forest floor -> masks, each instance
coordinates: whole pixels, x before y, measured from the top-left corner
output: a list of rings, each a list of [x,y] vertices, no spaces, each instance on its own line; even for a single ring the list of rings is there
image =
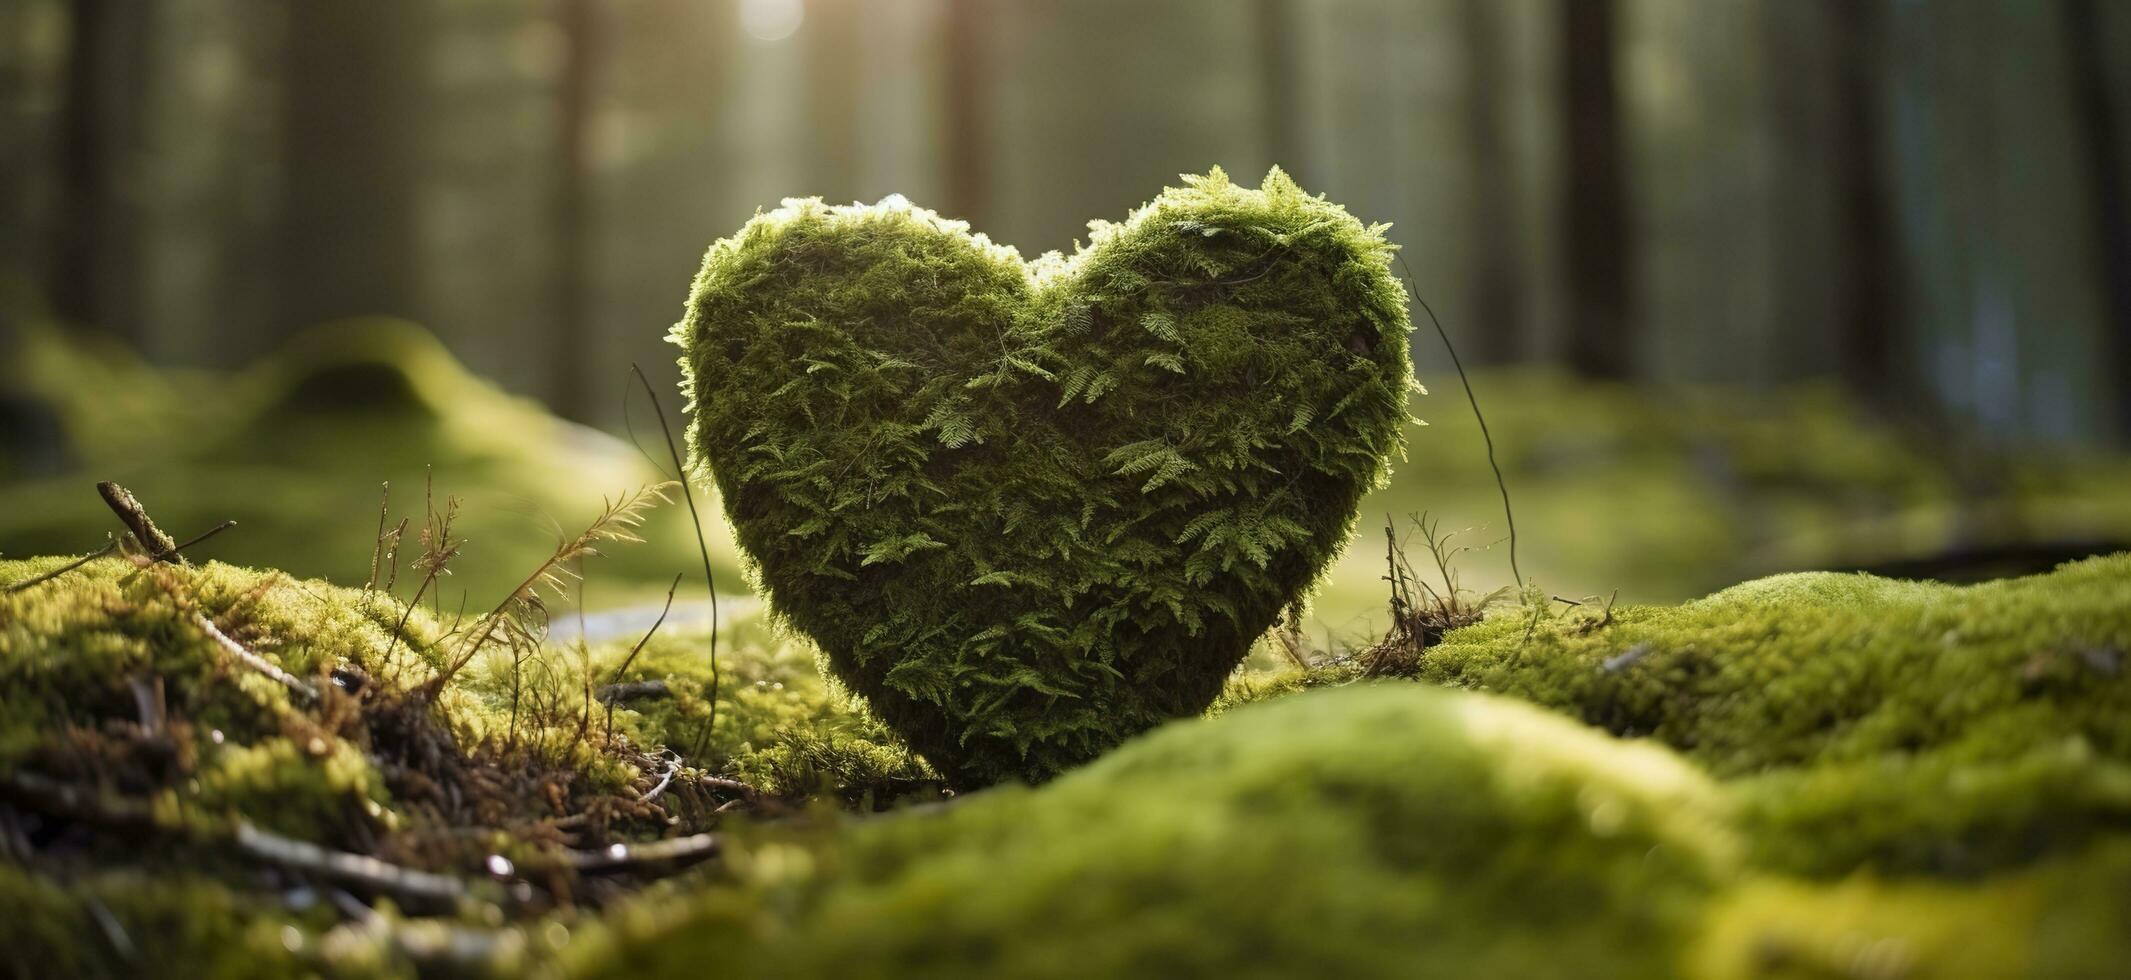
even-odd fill
[[[2131,552],[1969,586],[1771,569],[1885,567],[1944,577],[2021,572],[2131,539],[2131,462],[2069,455],[1918,457],[1909,440],[1824,391],[1649,395],[1524,371],[1485,378],[1523,532],[1548,545],[1526,567],[1556,590],[1476,594],[1461,583],[1514,581],[1490,522],[1498,499],[1489,468],[1454,414],[1408,433],[1409,461],[1364,506],[1365,534],[1332,569],[1304,629],[1264,637],[1204,718],[1176,721],[1048,784],[957,794],[817,669],[816,653],[750,596],[729,534],[711,529],[715,600],[668,592],[698,557],[682,510],[608,505],[584,536],[530,521],[525,512],[570,514],[613,487],[659,485],[661,469],[623,441],[564,423],[470,375],[416,327],[370,323],[316,334],[242,376],[186,377],[44,337],[24,363],[71,439],[64,473],[19,480],[0,451],[0,543],[12,556],[106,549],[92,558],[0,559],[0,973],[23,976],[282,976],[1381,975],[1954,977],[2105,974],[2131,947]],[[153,480],[142,509],[178,535],[238,526],[185,547],[114,516],[83,473]],[[1423,507],[1452,521],[1412,529]]]
[[[2131,554],[2073,563],[2049,574],[1962,587],[1820,572],[1760,579],[1678,606],[1472,594],[1397,566],[1397,624],[1379,644],[1327,651],[1298,636],[1269,638],[1204,720],[1176,722],[1050,784],[956,795],[816,669],[812,650],[756,610],[724,610],[713,670],[708,631],[658,627],[592,643],[543,643],[521,607],[459,613],[419,599],[435,550],[411,561],[396,592],[189,559],[154,545],[132,545],[77,565],[56,557],[0,564],[0,965],[16,975],[130,976],[152,964],[196,976],[453,974],[606,976],[1075,975],[1266,973],[1923,977],[2081,974],[2131,956],[2121,924],[2131,911]]]

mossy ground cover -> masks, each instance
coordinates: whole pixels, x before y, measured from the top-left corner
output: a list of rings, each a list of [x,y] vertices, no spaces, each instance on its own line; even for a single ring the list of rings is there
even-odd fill
[[[294,337],[284,348],[237,373],[149,368],[122,348],[36,328],[23,332],[20,355],[0,368],[0,386],[48,412],[64,451],[58,468],[9,473],[7,446],[0,451],[0,557],[87,552],[103,543],[112,520],[92,489],[96,481],[115,480],[135,490],[172,533],[182,537],[232,519],[243,529],[220,542],[216,553],[234,562],[360,585],[368,576],[378,537],[412,514],[406,549],[411,554],[425,495],[461,497],[468,559],[443,585],[453,605],[463,591],[477,608],[516,585],[515,575],[539,561],[562,531],[589,517],[602,494],[659,480],[659,470],[629,442],[563,420],[467,371],[434,337],[415,325],[384,318],[328,324]],[[687,514],[676,510],[654,514],[641,547],[615,553],[591,599],[600,604],[655,601],[676,567],[687,567],[696,554]],[[745,586],[725,525],[707,527],[720,585],[737,593]],[[649,407],[638,398],[635,415],[645,447],[665,456]],[[380,523],[381,485],[390,483],[391,514]]]
[[[592,976],[677,975],[710,961],[756,976],[994,976],[1589,975],[1644,976],[1662,973],[1692,927],[1698,902],[1729,872],[1736,850],[1715,784],[1656,747],[1616,742],[1524,705],[1402,685],[1315,693],[1163,729],[1045,787],[990,790],[946,809],[862,822],[811,851],[767,841],[733,862],[730,882],[675,908],[670,895],[633,902],[583,954]]]
[[[397,940],[378,933],[321,946],[351,908],[372,901],[452,922],[487,924],[602,903],[636,873],[630,843],[682,837],[709,828],[728,804],[774,807],[775,797],[637,741],[649,726],[627,707],[610,714],[598,696],[627,650],[474,648],[482,622],[407,605],[408,590],[355,589],[228,565],[161,563],[129,551],[44,579],[68,564],[59,558],[0,564],[0,839],[8,851],[5,967],[24,975],[42,975],[42,964],[81,962],[80,975],[126,975],[165,955],[231,975],[281,972],[228,953],[259,939],[339,966],[402,970]],[[691,741],[705,757],[733,760],[753,753],[743,740],[777,704],[742,689],[715,731]],[[751,770],[795,779],[814,771],[781,760]],[[93,922],[95,932],[76,936],[66,923]]]
[[[7,968],[19,974],[129,975],[147,956],[212,975],[404,975],[415,970],[688,976],[713,963],[738,975],[1279,975],[1316,967],[1358,976],[1448,972],[1708,977],[2078,975],[2131,954],[2119,924],[2131,907],[2122,651],[2131,638],[2131,555],[2077,563],[2050,575],[1963,588],[1824,574],[1763,579],[1681,606],[1534,610],[1510,604],[1422,653],[1408,677],[1363,679],[1350,664],[1238,676],[1214,719],[1169,726],[1051,784],[946,798],[920,762],[813,668],[813,651],[756,614],[724,627],[717,724],[710,730],[705,636],[682,633],[543,654],[539,702],[510,733],[510,657],[486,655],[439,696],[426,717],[445,761],[410,772],[385,749],[406,715],[340,688],[356,667],[375,693],[418,689],[448,658],[451,624],[418,610],[396,645],[399,599],[225,565],[145,567],[114,557],[0,600],[7,868],[0,878]],[[266,860],[230,842],[237,819],[286,837],[468,882],[468,897],[431,903]],[[544,880],[541,862],[613,841],[676,839],[711,827],[723,854],[692,873]],[[187,607],[326,697],[314,704],[188,626]],[[82,811],[25,803],[24,774],[94,789]],[[566,692],[657,680],[663,689],[617,703],[612,722]],[[456,812],[415,777],[455,776],[477,801]],[[638,801],[666,772],[668,747],[691,763],[649,807]],[[0,587],[55,568],[58,562],[0,563]],[[136,824],[105,826],[126,800],[147,804]],[[487,874],[492,854],[513,862],[508,876]]]
[[[1854,867],[1953,874],[1983,871],[2057,848],[2071,848],[2131,817],[2131,560],[2121,556],[2076,562],[2048,575],[1959,587],[1828,573],[1792,574],[1748,583],[1678,607],[1618,609],[1602,624],[1587,610],[1538,622],[1506,616],[1459,632],[1420,658],[1417,676],[1433,683],[1506,694],[1551,707],[1623,737],[1648,737],[1672,746],[1740,787],[1754,821],[1770,825],[1759,845],[1772,861],[1803,871],[1838,874]]]

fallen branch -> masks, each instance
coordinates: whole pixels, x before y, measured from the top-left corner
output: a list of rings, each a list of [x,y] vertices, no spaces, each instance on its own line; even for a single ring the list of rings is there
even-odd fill
[[[681,770],[681,759],[677,754],[671,756],[661,779],[654,786],[639,797],[639,802],[651,802],[664,792],[670,785],[675,776]]]
[[[614,703],[638,700],[653,700],[673,697],[673,693],[666,680],[646,680],[612,684],[601,687],[595,693],[596,700],[611,707]]]
[[[226,834],[207,829],[172,826],[158,819],[149,803],[127,798],[108,798],[92,790],[28,772],[0,774],[0,795],[38,812],[126,831],[146,830],[194,837],[197,842],[228,847],[241,855],[295,871],[384,894],[447,902],[468,894],[470,885],[453,876],[406,868],[368,856],[333,850],[265,831],[240,818]]]
[[[744,799],[752,801],[759,798],[761,792],[752,785],[739,780],[714,776],[699,776],[693,780],[696,784],[716,789],[721,789],[738,794]]]
[[[53,580],[82,567],[94,560],[112,554],[118,550],[118,542],[110,539],[103,547],[53,570],[23,581],[8,585],[3,592],[10,594],[26,590],[40,584]]]
[[[248,649],[224,633],[206,616],[195,610],[191,613],[195,625],[228,654],[263,674],[287,687],[307,700],[315,701],[320,695],[315,687]]]
[[[637,642],[621,664],[616,669],[613,676],[615,682],[602,689],[601,698],[607,706],[605,725],[611,735],[613,706],[622,697],[618,694],[611,698],[607,697],[607,692],[634,686],[621,684],[620,680],[668,616],[682,576],[677,574],[669,590],[660,614],[649,629]],[[663,681],[638,683],[655,683],[661,696],[671,696]],[[651,688],[644,688],[643,692],[648,694]]]
[[[715,834],[706,833],[634,845],[617,843],[601,849],[588,851],[570,850],[564,852],[566,863],[578,872],[591,873],[625,870],[642,865],[695,860],[716,856],[722,850],[722,838]]]
[[[146,803],[123,798],[109,799],[97,791],[30,772],[17,771],[0,775],[0,795],[40,813],[129,830],[157,828],[158,823],[152,810]]]
[[[711,626],[708,644],[709,648],[710,684],[707,700],[708,716],[700,733],[695,755],[702,756],[715,729],[721,685],[721,676],[717,654],[719,619],[716,584],[702,522],[691,491],[685,464],[675,442],[671,428],[667,423],[660,400],[640,366],[632,363],[632,370],[653,405],[675,471],[674,476],[681,488],[694,530],[706,578],[706,587],[711,603]]]
[[[226,520],[203,532],[173,546],[172,550],[173,554],[180,554],[186,549],[202,542],[236,526],[238,522],[233,519]]]
[[[148,556],[155,561],[182,565],[186,563],[175,541],[159,528],[131,492],[114,482],[105,481],[97,483],[97,489],[107,505],[128,529]]]
[[[372,857],[334,850],[264,831],[246,821],[238,821],[233,839],[236,849],[245,855],[290,869],[341,883],[400,896],[448,902],[464,896],[468,890],[467,884],[456,877],[401,867]]]

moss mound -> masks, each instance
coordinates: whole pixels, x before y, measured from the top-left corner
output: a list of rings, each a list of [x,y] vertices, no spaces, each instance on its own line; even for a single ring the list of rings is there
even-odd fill
[[[2051,574],[1963,587],[1824,573],[1784,575],[1747,583],[1677,607],[1626,607],[1604,620],[1587,611],[1541,620],[1513,613],[1452,633],[1419,660],[1419,679],[1531,700],[1619,735],[1659,739],[1736,784],[1752,817],[1768,827],[1754,836],[1771,864],[1818,873],[1838,873],[1863,865],[1894,871],[1973,873],[2072,846],[2131,815],[2131,554],[2075,562]]]
[[[672,897],[649,898],[618,918],[601,951],[581,950],[598,976],[679,976],[710,961],[756,976],[1150,976],[1662,975],[1694,922],[1699,901],[1727,873],[1734,848],[1715,787],[1661,748],[1618,743],[1518,703],[1402,685],[1311,693],[1209,721],[1173,724],[1041,789],[998,789],[937,813],[913,813],[853,827],[812,853],[768,844],[733,862],[740,884],[691,899],[678,914]]]
[[[28,961],[103,953],[61,948],[107,931],[123,934],[104,951],[230,967],[200,950],[215,936],[246,946],[261,930],[289,953],[312,945],[343,910],[298,914],[340,891],[427,914],[501,918],[597,900],[584,879],[585,849],[704,830],[734,787],[631,743],[626,728],[610,730],[590,699],[591,664],[561,651],[495,651],[447,685],[443,666],[462,656],[469,634],[381,590],[355,590],[219,564],[186,567],[111,556],[16,590],[62,565],[59,559],[0,563],[0,838],[29,874],[0,884],[6,903],[24,908],[9,954]],[[121,900],[100,897],[129,877],[147,883]]]
[[[580,526],[602,496],[660,480],[658,472],[628,443],[564,421],[470,373],[428,332],[402,320],[362,319],[330,324],[299,334],[277,353],[229,377],[149,369],[118,351],[38,333],[26,339],[24,368],[44,375],[32,392],[51,397],[74,450],[71,472],[0,486],[0,551],[11,557],[85,552],[101,544],[115,524],[92,488],[98,480],[114,480],[134,489],[171,533],[182,538],[233,518],[240,528],[217,541],[215,553],[237,563],[360,585],[369,574],[379,528],[380,483],[391,483],[392,526],[411,512],[418,527],[425,485],[464,501],[459,533],[471,542],[454,575],[445,581],[450,608],[464,589],[477,609],[494,603],[552,548],[557,526]],[[616,553],[603,568],[604,601],[656,599],[675,570],[697,561],[687,514],[673,508],[656,512],[643,530],[645,545]],[[738,589],[742,577],[723,524],[709,528],[722,582]]]
[[[1360,496],[1381,480],[1404,423],[1409,375],[1404,291],[1387,270],[1392,248],[1380,233],[1274,171],[1260,191],[1235,186],[1218,172],[1170,190],[1120,224],[1096,223],[1086,249],[1034,264],[931,212],[898,203],[856,208],[793,200],[711,247],[676,332],[694,412],[690,444],[715,478],[774,610],[821,643],[835,672],[940,771],[962,786],[1048,777],[1164,720],[1202,711],[1255,637],[1320,574],[1351,532]]]
[[[1958,978],[2084,978],[2116,975],[2131,954],[2131,936],[2123,927],[2131,918],[2131,842],[2118,839],[2077,856],[1971,883],[1855,877],[1827,886],[1774,879],[1757,879],[1731,891],[1710,906],[1702,937],[1689,949],[1687,974],[1709,980],[1787,980],[1839,977],[1951,980]]]
[[[396,605],[319,584],[217,564],[188,569],[105,558],[45,584],[0,596],[0,770],[86,783],[202,821],[241,814],[274,830],[314,840],[342,840],[395,822],[383,809],[392,801],[380,772],[367,758],[366,731],[337,727],[313,709],[318,699],[358,698],[347,689],[384,676],[417,683],[435,671],[427,651],[442,630],[425,614],[409,617],[402,643],[387,642],[400,617]],[[0,563],[0,582],[18,583],[63,565],[59,558]],[[469,728],[462,696],[440,703],[441,724]],[[261,658],[250,664],[217,640],[218,634]]]
[[[306,963],[289,946],[286,935],[303,935],[296,923],[305,919],[275,902],[245,901],[212,881],[166,878],[134,872],[97,873],[57,883],[0,864],[0,975],[15,977],[122,978],[161,974],[220,980],[284,978],[306,974]],[[341,976],[360,976],[368,971],[346,969]]]

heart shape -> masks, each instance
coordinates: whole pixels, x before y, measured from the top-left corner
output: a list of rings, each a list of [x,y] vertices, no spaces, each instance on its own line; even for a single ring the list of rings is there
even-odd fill
[[[830,670],[957,787],[1047,778],[1167,719],[1203,712],[1256,637],[1302,597],[1352,533],[1360,497],[1383,480],[1405,422],[1411,376],[1405,291],[1387,267],[1395,247],[1337,205],[1306,194],[1276,168],[1257,191],[1233,184],[1218,170],[1168,190],[1120,224],[1091,222],[1092,240],[1069,259],[1052,252],[1035,262],[897,197],[869,207],[790,199],[710,248],[673,341],[681,346],[694,463],[709,469],[772,612],[819,643]]]

